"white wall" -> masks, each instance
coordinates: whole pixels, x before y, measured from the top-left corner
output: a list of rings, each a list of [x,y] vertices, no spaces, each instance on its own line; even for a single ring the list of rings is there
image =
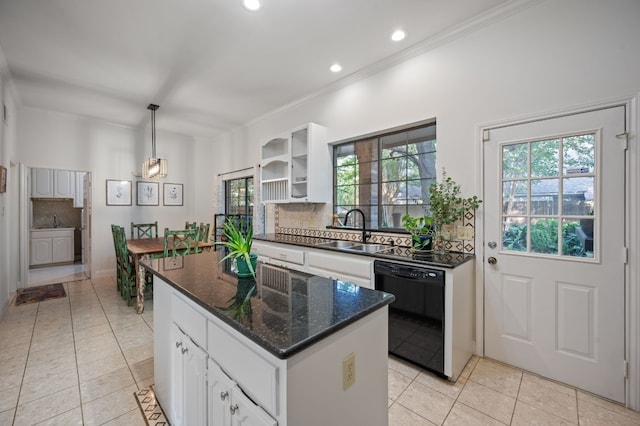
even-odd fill
[[[259,146],[275,134],[309,121],[327,126],[330,141],[335,141],[433,117],[438,119],[438,164],[446,167],[448,174],[458,181],[466,193],[478,193],[480,189],[477,182],[479,145],[477,138],[477,126],[482,123],[555,110],[605,99],[632,95],[640,90],[640,56],[638,52],[640,4],[637,0],[549,0],[508,18],[360,81],[259,120],[247,127],[246,132],[250,157],[244,157],[246,166],[257,160]]]
[[[184,206],[163,206],[161,197],[159,206],[136,206],[135,191],[136,181],[144,179],[133,176],[133,172],[140,173],[141,164],[151,153],[151,141],[149,131],[145,131],[117,126],[89,118],[30,108],[21,108],[19,119],[19,159],[25,166],[87,171],[92,173],[93,190],[92,231],[92,275],[114,274],[115,257],[110,227],[111,223],[125,226],[128,233],[130,222],[146,222],[158,220],[159,228],[183,229],[185,220],[209,220],[210,213],[200,204],[207,198],[195,181],[210,182],[211,169],[194,167],[197,158],[206,156],[196,154],[194,138],[157,131],[157,154],[169,162],[169,176],[159,181],[161,194],[163,182],[184,184]],[[132,206],[106,206],[106,179],[132,180],[133,189]]]

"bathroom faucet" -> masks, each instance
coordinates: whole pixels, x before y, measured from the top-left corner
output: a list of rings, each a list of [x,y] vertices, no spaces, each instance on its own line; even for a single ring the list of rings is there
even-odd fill
[[[355,209],[350,209],[345,215],[344,224],[347,225],[350,213],[355,212],[359,212],[362,218],[362,243],[366,245],[366,242],[367,238],[371,236],[370,232],[366,231],[366,220],[365,215],[363,211],[357,208],[353,208]]]

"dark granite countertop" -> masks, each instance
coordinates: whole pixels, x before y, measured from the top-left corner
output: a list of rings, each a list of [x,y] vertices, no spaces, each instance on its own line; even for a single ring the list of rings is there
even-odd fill
[[[394,261],[408,262],[426,266],[432,266],[451,269],[475,258],[475,254],[470,254],[450,251],[443,254],[438,254],[431,252],[413,252],[410,248],[397,246],[390,251],[378,253],[352,252],[330,247],[317,246],[317,244],[322,242],[331,241],[331,239],[315,237],[284,234],[263,234],[261,235],[254,235],[254,240],[259,240],[301,246],[318,249],[328,250],[336,252],[360,255],[373,257],[377,259]]]
[[[389,304],[395,299],[393,295],[337,281],[263,264],[258,265],[257,279],[238,279],[231,270],[231,261],[219,262],[222,257],[221,251],[174,258],[162,258],[141,261],[144,266],[187,297],[277,357],[285,359],[365,316]]]

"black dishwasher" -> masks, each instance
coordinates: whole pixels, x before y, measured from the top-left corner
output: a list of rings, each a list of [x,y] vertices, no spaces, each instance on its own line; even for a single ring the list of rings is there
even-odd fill
[[[444,376],[444,305],[445,275],[444,271],[415,266],[379,261],[374,261],[375,288],[392,294],[396,297],[395,301],[389,305],[389,353],[429,370]]]

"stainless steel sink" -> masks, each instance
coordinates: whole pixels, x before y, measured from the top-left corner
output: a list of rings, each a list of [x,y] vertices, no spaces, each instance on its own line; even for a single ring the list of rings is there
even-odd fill
[[[345,247],[344,250],[352,251],[356,252],[373,253],[378,253],[388,251],[394,248],[388,245],[371,243],[369,244],[361,244],[353,245],[349,247]]]
[[[388,245],[371,243],[367,244],[358,243],[358,242],[338,240],[328,241],[315,244],[317,246],[334,248],[346,251],[366,253],[377,253],[387,251],[392,249],[393,247]]]
[[[351,247],[357,244],[359,244],[358,243],[350,241],[334,240],[335,241],[328,241],[315,244],[318,246],[329,247],[343,249]]]

